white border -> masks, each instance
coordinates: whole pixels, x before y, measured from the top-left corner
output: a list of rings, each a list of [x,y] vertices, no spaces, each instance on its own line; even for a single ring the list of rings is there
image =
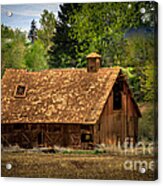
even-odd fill
[[[160,113],[163,109],[163,107],[161,103],[163,103],[163,85],[162,87],[161,83],[163,80],[163,52],[160,50],[163,49],[163,1],[161,0],[156,0],[159,4],[159,57],[159,96],[159,107],[159,180],[155,181],[156,182],[132,181],[120,181],[100,180],[77,180],[57,179],[42,179],[16,178],[0,178],[0,185],[4,186],[2,185],[8,186],[12,184],[14,184],[17,186],[28,186],[30,183],[30,186],[37,185],[41,186],[44,185],[48,186],[53,185],[61,186],[62,185],[74,186],[79,185],[77,186],[86,185],[92,186],[109,185],[117,185],[126,186],[135,185],[144,186],[144,184],[153,185],[157,184],[158,185],[163,185],[163,180],[162,176],[163,170],[163,150],[162,146],[163,142],[163,114]],[[1,0],[1,4],[13,4],[34,3],[53,3],[74,2],[100,2],[99,0],[69,0],[58,0],[54,1],[50,0],[49,1],[43,0]],[[103,0],[102,2],[116,2],[114,1],[121,2],[126,2],[123,0]],[[132,0],[128,0],[127,2],[132,2]]]

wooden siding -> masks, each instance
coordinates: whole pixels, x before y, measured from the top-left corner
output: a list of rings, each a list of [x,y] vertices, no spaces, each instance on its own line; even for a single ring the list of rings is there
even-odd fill
[[[95,127],[95,135],[96,135],[95,139],[95,143],[114,144],[116,145],[118,142],[124,143],[126,137],[130,139],[131,137],[134,142],[138,141],[137,140],[138,134],[138,115],[134,104],[132,100],[130,92],[127,87],[125,83],[123,85],[123,91],[121,92],[122,96],[122,108],[118,110],[113,110],[113,91],[111,92],[105,105],[101,116],[99,121]]]
[[[32,124],[9,124],[11,125],[2,124],[2,143],[4,146],[15,145],[19,145],[20,147],[27,148],[38,147],[38,146],[42,147],[43,146],[47,147],[49,146],[53,147],[54,145],[64,147],[81,148],[85,149],[92,148],[92,142],[82,142],[81,140],[81,136],[83,133],[86,134],[92,134],[93,136],[93,127],[90,125],[83,125],[75,124],[77,125],[71,124],[73,125],[63,124]]]

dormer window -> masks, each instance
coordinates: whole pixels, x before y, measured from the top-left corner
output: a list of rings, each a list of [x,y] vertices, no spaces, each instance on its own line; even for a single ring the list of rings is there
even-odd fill
[[[16,97],[20,97],[21,98],[26,96],[27,87],[24,85],[17,85],[15,90],[14,95]]]

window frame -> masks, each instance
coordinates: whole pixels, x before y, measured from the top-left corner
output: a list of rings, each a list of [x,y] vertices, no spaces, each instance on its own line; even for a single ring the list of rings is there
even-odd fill
[[[93,134],[91,133],[82,133],[81,136],[81,143],[92,142],[93,142]],[[90,139],[86,139],[86,136],[89,135]]]
[[[26,97],[27,89],[27,85],[21,84],[17,84],[15,88],[14,95],[14,97],[18,98],[22,98]],[[25,88],[24,91],[25,92],[21,95],[17,94],[18,88],[20,86],[21,86]]]

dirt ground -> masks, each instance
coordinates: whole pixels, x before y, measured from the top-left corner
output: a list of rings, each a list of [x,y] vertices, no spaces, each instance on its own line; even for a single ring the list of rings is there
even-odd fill
[[[149,162],[153,160],[153,157],[148,156],[144,157],[130,156],[119,156],[104,154],[58,154],[36,153],[27,153],[21,152],[17,153],[9,152],[2,152],[1,169],[1,173],[3,177],[28,177],[57,178],[80,179],[105,179],[114,180],[112,179],[121,180],[127,179],[132,180],[154,180],[156,179],[154,171],[148,170],[143,174],[138,170],[124,170],[124,162],[129,159],[131,163],[137,160],[141,160],[141,161],[145,160]],[[9,170],[6,169],[6,164],[11,163],[13,167]]]

